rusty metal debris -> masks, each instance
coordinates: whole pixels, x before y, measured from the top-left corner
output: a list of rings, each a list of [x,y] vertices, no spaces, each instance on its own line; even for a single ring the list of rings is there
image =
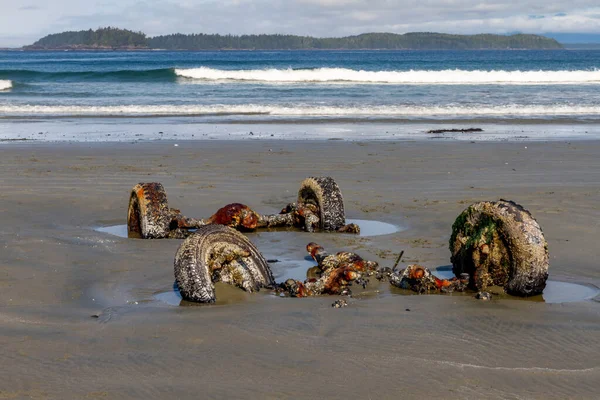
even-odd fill
[[[315,268],[308,271],[313,275],[302,282],[297,280],[289,279],[278,286],[280,292],[293,297],[306,297],[324,294],[339,295],[352,295],[351,286],[361,286],[364,290],[370,282],[369,278],[374,276],[379,281],[388,280],[390,284],[399,288],[410,290],[419,293],[443,293],[462,292],[466,290],[469,282],[468,274],[462,274],[459,278],[441,279],[432,274],[426,267],[414,264],[399,270],[387,267],[380,268],[376,262],[365,260],[356,253],[348,252],[339,252],[335,254],[329,254],[319,245],[315,243],[308,243],[307,250],[318,264]]]
[[[319,265],[309,270],[310,277],[304,281],[300,281],[289,279],[278,286],[280,292],[293,297],[303,297],[314,296],[323,294],[338,295],[350,295],[351,291],[350,287],[353,283],[365,287],[369,284],[368,277],[375,274],[378,264],[372,261],[366,261],[356,253],[348,252],[341,252],[334,254],[329,254],[318,244],[312,242],[307,245],[307,250],[311,256]]]
[[[260,228],[289,227],[301,228],[308,232],[318,230],[351,233],[360,233],[360,228],[355,224],[346,225],[342,194],[336,182],[330,177],[311,177],[302,181],[298,194],[297,202],[286,205],[279,214],[269,215],[261,215],[244,204],[236,203],[228,204],[206,219],[197,219],[183,216],[180,211],[169,207],[165,190],[161,183],[139,183],[133,187],[129,200],[127,224],[129,236],[147,239],[168,238],[186,238],[196,229],[202,226],[213,224],[225,225],[241,231],[253,231]]]

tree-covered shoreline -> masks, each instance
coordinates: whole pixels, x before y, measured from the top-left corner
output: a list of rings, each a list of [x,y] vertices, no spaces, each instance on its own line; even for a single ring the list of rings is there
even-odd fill
[[[95,30],[71,31],[48,35],[23,49],[28,50],[180,50],[196,51],[207,50],[455,50],[514,49],[563,49],[562,45],[553,39],[537,35],[521,34],[507,36],[490,34],[460,35],[427,32],[399,34],[387,33],[370,33],[338,38],[319,38],[304,36],[275,34],[247,35],[191,34],[176,34],[148,37],[144,33],[110,27]]]

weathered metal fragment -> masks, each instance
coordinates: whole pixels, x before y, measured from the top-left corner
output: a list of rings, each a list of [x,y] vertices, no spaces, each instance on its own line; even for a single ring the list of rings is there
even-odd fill
[[[547,243],[538,223],[526,209],[511,201],[501,200],[496,202],[485,201],[471,205],[459,215],[453,225],[449,244],[452,257],[453,271],[457,276],[462,273],[468,273],[470,277],[469,287],[474,290],[483,291],[490,286],[501,286],[510,295],[529,296],[540,294],[545,287],[548,274],[549,261]]]

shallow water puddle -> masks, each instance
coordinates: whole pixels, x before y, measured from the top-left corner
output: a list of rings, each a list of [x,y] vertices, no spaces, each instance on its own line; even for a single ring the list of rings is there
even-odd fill
[[[503,298],[518,300],[537,301],[548,303],[562,303],[583,301],[592,299],[600,294],[600,289],[590,286],[579,284],[564,282],[548,280],[545,289],[541,295],[524,298],[506,295],[500,296]],[[440,278],[447,279],[454,277],[451,268],[444,267],[436,270],[432,270],[433,274]]]
[[[360,226],[361,232],[358,236],[363,237],[378,236],[390,234],[406,230],[407,228],[379,221],[352,219],[346,219],[347,224],[354,223]],[[123,224],[121,225],[117,225],[94,228],[95,231],[105,233],[123,238],[128,238],[127,225]]]
[[[254,294],[246,292],[236,287],[219,282],[215,284],[216,301],[213,305],[223,305],[239,303],[245,303],[253,300]],[[174,284],[173,289],[165,292],[157,293],[153,295],[153,299],[172,306],[203,306],[207,304],[191,302],[183,299],[176,284]]]
[[[307,271],[318,264],[311,258],[307,256],[304,260],[299,260],[280,259],[275,263],[269,263],[274,275],[275,281],[282,282],[288,279],[303,281],[307,278]]]
[[[116,236],[124,238],[128,238],[127,224],[122,224],[124,225],[116,225],[112,226],[100,227],[94,229],[95,231],[105,233]]]
[[[166,292],[159,293],[154,295],[154,299],[172,306],[180,306],[183,300],[178,288],[174,287],[174,289],[170,291]]]

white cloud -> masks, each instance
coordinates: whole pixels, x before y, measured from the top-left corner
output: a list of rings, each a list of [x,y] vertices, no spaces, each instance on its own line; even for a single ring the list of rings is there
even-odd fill
[[[61,31],[95,28],[108,25],[143,31],[150,35],[173,33],[229,33],[238,34],[261,33],[285,33],[320,36],[338,36],[368,32],[392,32],[431,31],[453,33],[502,33],[518,31],[528,33],[563,32],[600,33],[600,8],[595,0],[573,0],[568,2],[553,0],[524,0],[518,3],[511,0],[254,0],[117,0],[54,0],[51,5],[45,0],[28,0],[22,3],[11,0],[0,0],[0,46],[13,46],[27,44],[44,35]]]

